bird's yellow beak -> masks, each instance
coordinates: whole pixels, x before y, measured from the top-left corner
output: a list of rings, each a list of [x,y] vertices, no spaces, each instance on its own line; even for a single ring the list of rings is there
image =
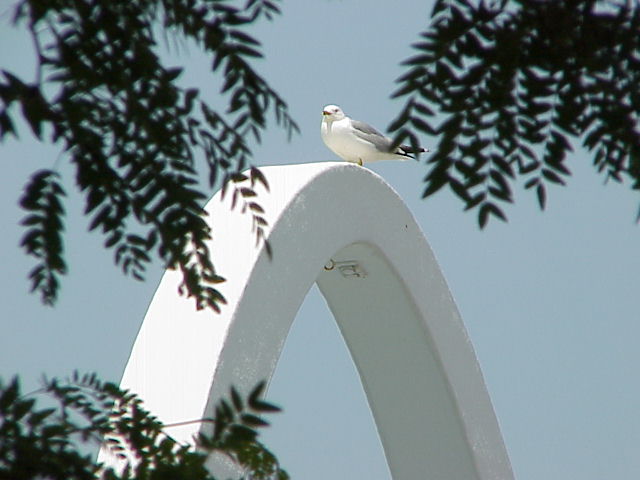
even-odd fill
[[[323,116],[330,115],[330,112],[329,112],[325,110],[323,110],[322,114]]]

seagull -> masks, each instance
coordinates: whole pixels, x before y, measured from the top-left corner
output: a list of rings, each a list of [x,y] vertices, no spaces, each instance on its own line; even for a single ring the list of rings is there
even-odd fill
[[[354,120],[347,116],[339,106],[333,105],[328,105],[323,108],[321,128],[321,135],[326,146],[345,161],[356,163],[361,166],[366,162],[385,160],[405,160],[417,152],[410,146],[401,145],[390,151],[394,140],[385,136],[372,126],[364,122]],[[426,148],[419,148],[418,152],[428,152]]]

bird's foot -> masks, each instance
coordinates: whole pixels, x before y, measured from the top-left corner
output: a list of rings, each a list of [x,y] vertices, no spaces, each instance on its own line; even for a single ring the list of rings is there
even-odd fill
[[[363,166],[363,162],[361,158],[358,158],[358,162],[356,163],[360,166]]]

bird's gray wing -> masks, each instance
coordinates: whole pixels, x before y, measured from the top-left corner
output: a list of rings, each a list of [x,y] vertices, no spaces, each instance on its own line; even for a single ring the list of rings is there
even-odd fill
[[[372,126],[364,122],[355,120],[351,120],[351,124],[355,135],[359,138],[373,144],[378,151],[388,153],[392,145],[392,140],[384,135]]]

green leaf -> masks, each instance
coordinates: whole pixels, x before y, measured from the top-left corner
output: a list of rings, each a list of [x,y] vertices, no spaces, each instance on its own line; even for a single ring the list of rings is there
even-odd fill
[[[433,127],[423,120],[417,117],[412,117],[411,120],[412,125],[419,130],[429,135],[436,135],[436,131]]]
[[[243,402],[241,397],[237,391],[234,387],[231,387],[231,388],[230,392],[233,405],[237,412],[241,412],[244,408],[244,402]]]
[[[254,429],[241,425],[232,425],[230,429],[229,437],[229,441],[234,442],[246,443],[255,441],[257,434]]]
[[[39,425],[57,410],[53,408],[48,408],[50,409],[45,409],[38,412],[33,412],[28,416],[27,422],[29,426],[34,427]]]
[[[252,408],[256,411],[262,413],[273,413],[280,412],[281,408],[271,403],[259,400],[257,400],[252,403]]]
[[[231,30],[229,33],[230,36],[235,39],[243,43],[251,44],[252,45],[259,46],[260,44],[261,43],[254,38],[245,33],[240,30]]]
[[[265,427],[269,425],[269,423],[263,420],[259,417],[255,415],[249,414],[243,414],[240,418],[243,423],[247,426],[253,428],[261,427]]]
[[[565,185],[565,183],[554,171],[549,169],[543,168],[542,171],[542,175],[548,180],[553,183],[559,184],[561,185]]]
[[[263,380],[258,383],[250,393],[248,399],[248,403],[250,407],[254,408],[255,403],[259,401],[266,387],[266,381]]]
[[[2,141],[7,134],[12,134],[17,140],[18,136],[11,118],[8,114],[6,110],[2,110],[0,113],[0,141]]]
[[[253,166],[250,170],[251,186],[254,187],[256,183],[261,183],[266,191],[270,191],[268,182],[266,178],[260,169]]]
[[[8,387],[2,389],[2,385],[0,383],[0,412],[6,412],[9,406],[13,404],[16,400],[20,390],[18,377],[14,377],[11,381]]]
[[[264,54],[255,49],[242,44],[238,44],[234,46],[234,54],[251,57],[258,58],[262,58]]]
[[[183,68],[175,67],[174,68],[170,68],[165,71],[165,78],[169,81],[171,82],[175,80],[182,74],[183,70]]]
[[[30,412],[34,405],[35,401],[36,400],[31,399],[27,400],[14,400],[13,407],[11,412],[13,420],[20,420]]]
[[[500,208],[496,205],[490,202],[486,202],[481,204],[479,210],[478,220],[480,228],[483,229],[485,228],[488,222],[490,216],[496,217],[506,222],[506,217]]]
[[[546,205],[546,191],[545,187],[543,183],[538,183],[536,189],[536,193],[539,205],[541,210],[544,210]]]

